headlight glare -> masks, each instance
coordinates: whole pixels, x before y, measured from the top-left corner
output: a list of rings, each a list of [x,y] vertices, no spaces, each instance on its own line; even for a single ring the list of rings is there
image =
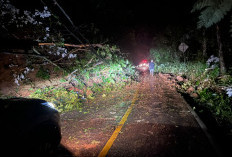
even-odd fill
[[[49,102],[44,102],[46,103],[41,103],[41,104],[50,108],[55,109],[55,105],[53,103]]]

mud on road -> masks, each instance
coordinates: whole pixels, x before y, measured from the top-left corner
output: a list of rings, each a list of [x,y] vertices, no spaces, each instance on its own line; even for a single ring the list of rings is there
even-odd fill
[[[66,156],[83,157],[98,156],[101,151],[114,132],[121,119],[134,99],[136,91],[138,92],[133,108],[126,121],[119,133],[112,146],[107,153],[107,156],[113,156],[117,157],[124,156],[138,156],[179,157],[184,156],[193,157],[201,155],[202,156],[218,156],[209,142],[201,128],[187,106],[188,105],[182,96],[175,90],[175,82],[170,79],[168,75],[157,74],[153,77],[149,76],[144,76],[140,83],[134,85],[128,86],[121,90],[112,92],[105,95],[100,95],[96,98],[90,101],[86,102],[82,112],[73,111],[65,113],[61,115],[61,125],[62,137],[61,146],[67,151],[66,154],[57,153],[57,156]]]

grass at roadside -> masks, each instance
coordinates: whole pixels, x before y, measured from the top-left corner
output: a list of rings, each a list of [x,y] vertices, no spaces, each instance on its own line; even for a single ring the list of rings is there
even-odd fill
[[[173,57],[171,51],[162,50],[156,49],[151,49],[151,58],[156,58],[156,72],[167,73],[171,73],[184,79],[183,81],[181,80],[178,81],[178,89],[180,93],[187,94],[195,94],[195,98],[192,98],[194,102],[194,106],[192,106],[199,114],[204,115],[212,116],[216,122],[219,127],[226,127],[230,133],[232,122],[232,87],[232,78],[231,74],[221,76],[219,72],[219,58],[212,56],[205,62],[201,61],[195,62],[181,62],[180,57]]]

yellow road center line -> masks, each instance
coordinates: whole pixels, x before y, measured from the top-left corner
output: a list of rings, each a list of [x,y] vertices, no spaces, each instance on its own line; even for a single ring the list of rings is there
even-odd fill
[[[135,104],[135,100],[136,102],[138,95],[138,91],[140,90],[137,90],[134,96],[131,104],[130,107],[129,107],[124,115],[121,120],[117,127],[108,141],[98,156],[99,157],[105,157],[107,154],[109,150],[113,144],[113,143],[117,137],[120,131],[127,119],[132,110],[132,109]]]

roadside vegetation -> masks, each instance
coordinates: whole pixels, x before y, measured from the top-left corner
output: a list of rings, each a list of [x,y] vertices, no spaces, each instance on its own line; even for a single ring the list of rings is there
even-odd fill
[[[232,27],[229,18],[231,15],[232,2],[224,0],[222,1],[215,1],[211,0],[203,1],[199,0],[194,5],[191,12],[198,15],[197,29],[191,31],[182,29],[166,29],[166,33],[159,36],[160,41],[154,39],[154,45],[152,49],[150,49],[150,58],[156,61],[156,72],[167,73],[174,75],[178,83],[177,86],[178,91],[183,94],[186,98],[191,99],[189,102],[197,113],[210,125],[218,127],[222,131],[224,131],[231,136],[232,130],[232,66],[231,61],[227,58],[231,58],[231,46],[230,46]],[[180,49],[180,43],[184,43],[189,46],[186,51]]]
[[[62,22],[56,12],[52,12],[52,8],[45,6],[34,10],[28,7],[28,10],[18,8],[9,1],[1,0],[0,2],[3,13],[0,19],[2,26],[4,35],[14,39],[16,38],[21,40],[14,40],[11,42],[20,42],[17,48],[22,49],[23,53],[19,53],[7,47],[5,49],[8,55],[10,54],[16,58],[20,58],[20,64],[13,64],[6,65],[12,72],[12,76],[16,91],[22,86],[26,84],[31,85],[29,98],[40,98],[53,103],[60,112],[64,112],[72,110],[77,110],[82,111],[83,103],[89,99],[94,99],[97,94],[102,94],[103,97],[106,97],[108,92],[120,89],[138,79],[138,74],[135,68],[117,46],[107,43],[107,39],[102,39],[101,34],[98,34],[98,29],[92,24],[84,24],[77,28],[69,18],[69,24]],[[33,80],[46,81],[50,81],[50,84],[42,87],[35,87]],[[59,83],[54,85],[51,80],[58,77]],[[33,73],[33,79],[28,75]],[[66,12],[62,15],[67,17]],[[11,95],[3,97],[11,97]],[[89,37],[87,40],[85,36]]]
[[[167,56],[171,56],[170,51],[166,51],[157,49],[151,49],[150,53],[152,58],[156,59],[156,65],[155,72],[168,73],[174,74],[178,83],[177,87],[179,92],[184,93],[191,95],[195,102],[194,109],[198,111],[202,114],[209,111],[218,123],[220,125],[225,125],[226,122],[229,127],[232,123],[232,105],[231,107],[232,101],[232,79],[231,74],[220,75],[219,71],[218,58],[213,56],[210,57],[206,62],[194,61],[189,61],[185,63],[180,61],[177,57],[176,61],[172,59],[173,57],[168,58]],[[161,55],[166,56],[162,57]]]
[[[158,73],[168,73],[174,76],[177,82],[177,90],[184,95],[185,95],[193,109],[200,115],[202,119],[206,120],[208,124],[212,125],[216,125],[217,127],[225,129],[226,133],[231,133],[232,117],[232,78],[231,73],[227,73],[223,75],[220,75],[219,58],[212,55],[207,61],[190,61],[184,62],[180,60],[181,56],[172,57],[173,51],[156,48],[150,49],[150,57],[156,61],[155,72]]]
[[[63,112],[73,110],[81,110],[83,106],[83,102],[87,101],[87,99],[94,99],[95,96],[101,94],[107,97],[107,93],[113,90],[118,90],[122,88],[126,85],[130,84],[137,80],[138,74],[135,68],[120,52],[116,47],[111,47],[108,45],[106,45],[96,51],[105,61],[101,61],[95,56],[90,54],[90,52],[86,52],[82,59],[74,59],[71,64],[71,67],[69,63],[68,66],[64,67],[60,70],[59,69],[56,71],[63,71],[63,75],[60,81],[61,87],[50,87],[38,89],[29,96],[35,98],[40,98],[54,103],[60,112]],[[44,72],[41,67],[37,73],[37,77],[40,77],[44,79],[49,79],[49,72]],[[70,86],[63,86],[62,88],[62,83],[66,83],[68,82]]]

